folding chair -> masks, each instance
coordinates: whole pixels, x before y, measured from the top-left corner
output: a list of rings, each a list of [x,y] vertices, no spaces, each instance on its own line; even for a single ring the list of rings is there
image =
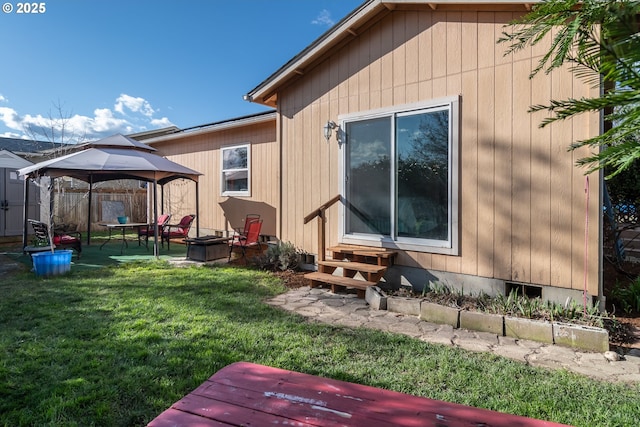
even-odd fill
[[[246,257],[246,249],[257,245],[260,250],[261,248],[260,237],[260,233],[263,221],[264,220],[258,219],[250,220],[249,225],[245,224],[246,234],[235,234],[229,244],[229,257],[228,261],[230,261],[234,249],[239,249],[242,253],[242,258]]]

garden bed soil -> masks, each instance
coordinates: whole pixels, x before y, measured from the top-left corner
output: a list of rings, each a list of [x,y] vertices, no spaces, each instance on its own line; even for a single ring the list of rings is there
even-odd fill
[[[310,286],[311,281],[303,276],[309,272],[303,271],[298,271],[287,270],[283,271],[277,271],[273,273],[281,279],[286,287],[290,289],[295,289],[306,286]]]

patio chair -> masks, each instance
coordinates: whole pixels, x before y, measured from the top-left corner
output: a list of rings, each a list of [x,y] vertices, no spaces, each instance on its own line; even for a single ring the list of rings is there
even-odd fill
[[[163,228],[161,235],[161,243],[164,247],[164,241],[168,242],[167,243],[167,249],[170,249],[170,240],[176,238],[187,238],[191,227],[196,215],[191,214],[183,217],[178,224],[166,224]]]
[[[138,242],[140,247],[141,240],[144,238],[145,242],[145,245],[148,249],[148,241],[149,237],[153,237],[155,234],[155,223],[144,226],[138,227]],[[157,217],[158,228],[161,234],[165,225],[166,226],[169,221],[171,217],[171,214],[164,214]]]
[[[246,255],[246,251],[248,247],[258,246],[258,249],[261,250],[260,235],[263,220],[259,219],[254,219],[249,222],[248,226],[245,224],[245,229],[247,230],[246,234],[241,234],[235,233],[229,243],[229,256],[228,261],[231,261],[231,257],[234,249],[241,249],[242,257],[243,259]]]
[[[76,251],[77,256],[79,259],[82,250],[81,241],[82,236],[80,232],[72,232],[60,233],[54,232],[53,237],[53,248],[70,248]],[[35,237],[35,245],[25,247],[24,250],[30,254],[37,251],[35,248],[50,247],[51,243],[49,239],[48,226],[43,222],[31,219],[27,219],[33,229]]]
[[[246,235],[248,231],[248,227],[251,221],[260,219],[260,215],[258,214],[247,214],[245,217],[242,231],[240,228],[236,228],[235,231],[237,234]]]

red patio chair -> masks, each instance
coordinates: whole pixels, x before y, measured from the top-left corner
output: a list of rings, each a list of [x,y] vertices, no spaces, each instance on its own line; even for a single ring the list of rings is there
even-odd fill
[[[138,241],[140,246],[143,237],[145,241],[145,245],[148,249],[148,241],[149,237],[153,237],[155,234],[155,223],[144,226],[138,227]],[[168,222],[172,216],[169,214],[164,214],[159,216],[157,220],[159,232],[162,233],[164,227]]]
[[[242,230],[239,228],[234,229],[236,234],[245,235],[246,235],[248,231],[248,227],[251,221],[260,219],[260,215],[258,214],[247,214],[245,217],[243,226]]]
[[[75,250],[78,258],[79,258],[82,250],[81,239],[81,232],[74,232],[58,233],[54,232],[53,237],[53,246],[57,248],[71,248]],[[37,246],[50,246],[51,244],[49,239],[48,226],[43,222],[31,219],[27,219],[33,229]]]
[[[228,261],[230,261],[234,249],[241,249],[243,259],[246,255],[246,249],[257,245],[260,250],[261,248],[260,237],[260,233],[263,220],[255,219],[249,222],[248,227],[245,223],[246,234],[235,234],[229,244],[230,247],[229,252],[229,257]]]
[[[166,224],[163,229],[161,236],[162,236],[161,241],[163,247],[165,240],[167,243],[167,248],[170,249],[170,240],[174,238],[187,238],[191,227],[194,220],[196,216],[192,214],[183,217],[178,224]]]

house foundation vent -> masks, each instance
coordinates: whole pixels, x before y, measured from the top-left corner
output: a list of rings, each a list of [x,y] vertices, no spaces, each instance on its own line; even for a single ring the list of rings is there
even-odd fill
[[[511,282],[505,282],[505,295],[510,295],[513,291],[518,295],[525,296],[529,298],[542,298],[542,287]]]

